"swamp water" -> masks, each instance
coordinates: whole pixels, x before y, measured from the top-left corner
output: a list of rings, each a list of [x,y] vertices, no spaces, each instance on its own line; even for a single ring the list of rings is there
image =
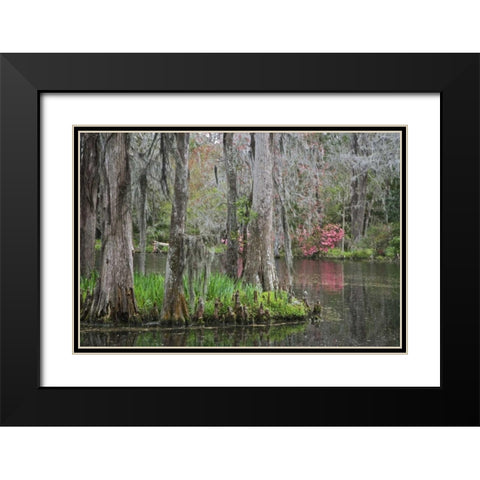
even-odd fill
[[[298,323],[238,326],[190,326],[182,328],[92,328],[80,333],[80,346],[130,347],[228,347],[232,346],[259,347],[380,347],[400,346],[400,268],[399,264],[351,261],[296,259],[294,263],[294,295],[300,299],[305,296],[312,305],[319,300],[322,308],[319,318]],[[146,254],[145,273],[165,274],[166,255]],[[283,260],[276,260],[280,283],[285,283],[286,267]],[[135,267],[138,268],[139,255],[135,255]]]

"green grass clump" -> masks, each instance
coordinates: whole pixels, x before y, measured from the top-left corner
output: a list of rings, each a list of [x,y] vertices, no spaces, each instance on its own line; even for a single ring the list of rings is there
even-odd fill
[[[209,283],[207,289],[207,300],[219,298],[222,303],[229,303],[237,288],[237,285],[235,281],[229,277],[218,273],[215,273],[210,276]]]
[[[150,312],[155,306],[160,310],[163,303],[164,291],[164,276],[153,274],[146,275],[134,274],[134,289],[137,306],[140,312]]]
[[[289,303],[287,291],[261,292],[260,288],[253,285],[234,280],[224,274],[214,273],[210,276],[204,297],[204,318],[213,318],[215,310],[215,303],[220,302],[218,313],[220,317],[227,314],[229,307],[234,311],[235,305],[235,295],[238,290],[240,304],[247,307],[250,317],[258,317],[261,303],[264,313],[267,309],[270,319],[292,319],[305,317],[308,313],[303,303],[295,299]],[[134,289],[137,306],[140,316],[151,319],[158,317],[162,307],[164,294],[164,277],[156,274],[141,275],[134,274]],[[80,284],[82,300],[93,293],[98,274],[94,271],[89,278],[82,278]],[[203,290],[201,279],[196,279],[193,283],[194,297],[193,306],[190,311],[190,315],[194,314]],[[184,291],[187,302],[189,305],[188,281],[184,278]]]
[[[290,318],[297,317],[304,317],[308,313],[303,303],[298,301],[288,302],[288,294],[284,291],[279,291],[275,292],[263,292],[261,296],[261,300],[265,308],[268,308],[272,316],[282,318],[286,317]]]
[[[154,307],[155,304],[161,307],[163,302],[164,288],[164,280],[163,276],[152,274],[146,275],[134,274],[134,291],[138,309],[141,311],[147,312]],[[80,289],[82,301],[84,301],[88,295],[92,296],[99,274],[95,271],[88,277],[82,277],[80,280]]]

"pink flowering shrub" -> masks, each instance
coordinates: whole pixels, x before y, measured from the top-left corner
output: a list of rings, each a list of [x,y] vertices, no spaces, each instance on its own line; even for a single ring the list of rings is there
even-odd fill
[[[344,230],[339,225],[329,224],[322,227],[317,225],[309,231],[301,225],[297,230],[297,240],[304,256],[310,257],[318,253],[326,253],[337,245],[344,236]]]

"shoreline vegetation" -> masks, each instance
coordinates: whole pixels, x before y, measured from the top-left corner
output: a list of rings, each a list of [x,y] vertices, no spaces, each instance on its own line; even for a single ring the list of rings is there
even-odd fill
[[[381,253],[376,252],[373,248],[363,248],[343,251],[339,248],[334,248],[325,253],[320,257],[306,257],[302,255],[294,255],[293,258],[315,259],[319,258],[329,260],[365,260],[383,262],[398,263],[400,260],[400,251],[399,247],[387,247],[387,249]],[[162,248],[155,248],[155,246],[146,245],[145,253],[165,254],[168,253],[168,243],[154,242],[160,244]],[[222,244],[213,248],[215,254],[222,254],[226,252],[226,246]],[[97,239],[95,245],[95,250],[101,252],[101,241]],[[284,258],[285,256],[282,252],[275,258]],[[134,251],[136,255],[141,253],[136,247]]]
[[[269,292],[263,292],[256,286],[233,280],[224,274],[214,273],[209,277],[205,290],[201,281],[196,278],[193,282],[193,296],[190,291],[188,279],[184,277],[185,310],[187,314],[184,322],[164,321],[161,317],[165,280],[162,275],[156,274],[141,275],[136,273],[134,277],[134,289],[138,315],[128,318],[128,324],[167,326],[212,324],[239,325],[268,324],[273,322],[305,320],[314,314],[320,313],[320,304],[310,305],[306,299],[299,300],[286,291],[280,289]],[[88,278],[80,278],[80,320],[86,323],[99,323],[102,319],[92,318],[88,311],[89,300],[94,294],[98,274],[95,270]],[[106,318],[102,323],[111,323]]]
[[[321,312],[320,304],[310,305],[306,299],[299,300],[285,290],[280,289],[263,293],[259,287],[234,280],[222,273],[212,273],[205,288],[201,280],[196,278],[193,282],[193,295],[188,280],[184,277],[184,294],[186,303],[183,307],[187,314],[184,321],[164,321],[161,316],[164,293],[164,276],[157,274],[142,275],[134,273],[134,290],[138,315],[129,317],[128,321],[122,324],[131,324],[157,326],[202,325],[242,325],[269,324],[273,322],[301,321]],[[88,307],[95,290],[98,274],[95,270],[89,277],[80,279],[80,317],[82,322],[111,324],[108,318],[100,319],[89,314]]]
[[[299,299],[286,289],[280,288],[271,292],[262,291],[260,287],[245,283],[240,278],[236,281],[222,273],[214,273],[205,281],[197,278],[190,284],[187,277],[183,278],[185,301],[184,309],[187,313],[184,321],[164,321],[161,317],[162,306],[164,295],[164,275],[152,273],[145,275],[134,273],[134,291],[137,309],[137,314],[131,317],[125,322],[115,322],[107,318],[103,319],[89,315],[88,306],[93,296],[99,273],[94,270],[89,277],[80,279],[80,316],[82,324],[105,328],[109,326],[122,325],[126,328],[138,328],[153,327],[174,328],[179,326],[202,327],[225,325],[255,326],[259,325],[304,323],[305,321],[320,320],[322,307],[320,303],[310,304],[306,298]],[[334,249],[321,257],[325,260],[399,263],[399,256],[394,257],[374,255],[371,249],[343,252],[339,249]]]
[[[362,249],[342,252],[340,249],[334,249],[327,254],[322,257],[323,259],[334,260],[354,260],[363,261],[367,260],[370,261],[381,262],[398,263],[400,260],[400,255],[396,252],[384,254],[377,254],[371,249]]]

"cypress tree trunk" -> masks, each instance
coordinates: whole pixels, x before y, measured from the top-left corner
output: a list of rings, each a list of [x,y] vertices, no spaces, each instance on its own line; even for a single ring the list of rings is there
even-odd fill
[[[279,200],[281,215],[281,219],[283,231],[284,239],[284,246],[285,258],[287,270],[287,287],[289,292],[291,292],[293,287],[293,258],[292,254],[290,234],[290,230],[288,222],[287,212],[284,203],[282,199],[282,195],[284,199],[284,188],[282,185],[282,193],[279,192]]]
[[[227,238],[226,271],[227,275],[234,279],[238,279],[238,231],[236,210],[237,208],[237,177],[236,168],[233,156],[233,133],[224,133],[223,138],[223,149],[227,181],[227,222],[226,226]]]
[[[369,175],[365,172],[360,172],[359,169],[354,169],[351,186],[352,187],[351,208],[351,226],[353,243],[355,243],[363,236],[364,229],[366,206],[367,176]]]
[[[177,146],[176,165],[174,189],[170,228],[169,246],[166,269],[164,293],[164,298],[161,316],[164,321],[176,323],[184,323],[188,318],[188,310],[184,294],[183,281],[183,275],[185,267],[185,225],[188,196],[188,155],[189,133],[175,133]]]
[[[368,173],[362,165],[353,168],[352,173],[351,190],[352,188],[351,203],[351,225],[352,239],[355,244],[363,235],[364,229],[366,203],[367,183]],[[352,151],[358,162],[359,152],[359,142],[358,134],[352,134]]]
[[[95,236],[97,217],[96,213],[99,182],[98,167],[99,169],[99,154],[97,146],[98,135],[93,133],[83,133],[82,138],[83,149],[80,161],[80,249],[80,270],[82,276],[89,276],[95,265]]]
[[[146,202],[147,180],[147,175],[145,170],[141,175],[139,179],[139,184],[140,192],[138,204],[138,218],[139,240],[139,249],[140,251],[139,256],[140,260],[139,265],[139,270],[140,274],[145,275],[145,263],[146,255],[145,257],[146,247]]]
[[[146,217],[147,199],[148,177],[150,165],[152,164],[154,148],[159,136],[156,132],[154,135],[148,151],[145,155],[140,153],[140,155],[144,162],[142,170],[139,176],[139,194],[137,208],[137,217],[139,233],[139,272],[143,275],[145,274],[146,246]]]
[[[280,134],[275,136],[278,141],[278,150],[280,154],[278,157],[274,157],[274,167],[276,167],[278,178],[276,178],[274,174],[273,178],[278,200],[284,240],[284,249],[287,272],[287,288],[289,292],[292,292],[293,286],[293,258],[291,244],[291,238],[286,203],[286,198],[287,198],[283,173],[283,169],[280,164],[285,161],[285,146],[283,134]]]
[[[101,269],[90,311],[90,317],[116,321],[127,321],[133,316],[137,314],[137,310],[133,287],[133,256],[132,227],[130,205],[130,174],[128,156],[128,134],[122,133],[115,133],[110,135],[106,143],[104,160],[101,166],[101,171],[103,187],[102,204],[104,223],[104,228],[102,240],[102,262]]]
[[[253,176],[252,220],[250,226],[250,236],[248,240],[248,247],[244,272],[244,277],[247,282],[260,285],[264,291],[274,290],[278,284],[273,252],[272,238],[273,234],[273,157],[271,153],[271,133],[255,133],[255,150]]]

